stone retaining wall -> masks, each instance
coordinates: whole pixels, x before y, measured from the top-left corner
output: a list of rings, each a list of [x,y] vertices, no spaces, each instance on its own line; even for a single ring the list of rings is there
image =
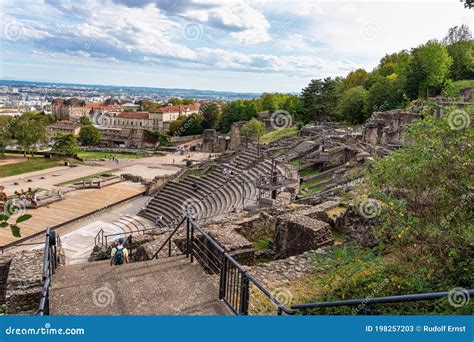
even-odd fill
[[[7,280],[11,261],[11,257],[12,256],[2,255],[0,257],[0,305],[1,305],[5,304],[6,298],[5,300],[6,292]]]
[[[309,250],[314,250],[324,246],[332,245],[334,240],[333,239],[331,229],[328,223],[305,216],[299,214],[291,213],[278,218],[276,229],[274,242],[275,244],[275,251],[278,257],[283,258],[300,254]]]
[[[6,291],[6,314],[34,314],[38,308],[39,301],[42,283],[43,259],[43,251],[23,251],[12,258],[8,275]]]

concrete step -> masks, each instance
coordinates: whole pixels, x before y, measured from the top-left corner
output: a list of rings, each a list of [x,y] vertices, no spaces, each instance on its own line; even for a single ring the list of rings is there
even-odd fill
[[[110,266],[108,261],[87,263],[78,265],[60,266],[53,278],[50,296],[50,314],[55,315],[226,315],[230,314],[224,303],[218,300],[218,283],[215,278],[205,273],[199,264],[191,262],[183,256],[178,256],[162,259],[132,263],[119,266]]]

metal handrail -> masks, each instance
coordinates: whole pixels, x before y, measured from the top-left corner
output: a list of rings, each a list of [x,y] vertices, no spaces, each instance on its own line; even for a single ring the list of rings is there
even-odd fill
[[[152,260],[157,258],[159,253],[164,247],[167,243],[169,245],[168,256],[171,256],[171,243],[172,243],[171,239],[177,231],[181,226],[186,219],[186,216],[185,216],[176,227],[173,231],[164,242],[151,259]]]
[[[328,307],[355,306],[364,305],[364,314],[370,313],[371,305],[376,304],[398,303],[407,302],[429,300],[434,300],[449,296],[451,292],[440,292],[416,294],[369,298],[324,302],[300,304],[295,304],[288,307],[281,303],[277,298],[246,270],[216,241],[190,216],[185,216],[155,254],[152,259],[157,257],[158,253],[163,249],[166,244],[171,245],[171,239],[186,220],[187,221],[186,248],[186,256],[191,256],[191,262],[193,262],[193,256],[198,256],[193,248],[194,234],[194,230],[198,231],[215,250],[222,256],[221,265],[224,271],[227,267],[227,263],[231,263],[242,275],[247,291],[249,282],[259,289],[277,308],[277,315],[284,313],[290,315],[298,314],[302,310],[304,314],[309,309]],[[219,299],[222,299],[230,308],[234,313],[247,315],[248,303],[249,297],[245,293],[241,293],[243,312],[232,307],[230,303],[223,297],[220,289]],[[474,289],[465,290],[468,296],[474,296]],[[220,284],[225,283],[224,275],[220,273]],[[169,256],[171,256],[171,247],[169,247]]]
[[[378,304],[397,303],[417,301],[430,300],[434,300],[450,296],[452,292],[435,292],[431,293],[427,293],[380,297],[357,299],[344,300],[328,302],[321,302],[301,304],[297,304],[290,306],[294,310],[307,310],[317,308],[331,307],[350,306],[357,306],[362,305],[369,306],[374,304]],[[474,296],[474,288],[469,290],[463,290],[470,296]]]
[[[223,248],[201,227],[190,217],[187,217],[191,225],[201,233],[218,251],[218,252],[222,253],[223,257],[233,264],[243,275],[268,297],[278,308],[278,314],[285,313],[291,315],[297,313],[293,310],[288,308],[276,298],[261,284],[251,275]]]
[[[42,284],[40,297],[37,315],[42,315],[47,314],[49,309],[47,304],[49,297],[49,288],[51,283],[52,277],[60,261],[60,257],[57,251],[57,247],[61,247],[61,241],[59,235],[48,227],[46,231],[43,263]]]

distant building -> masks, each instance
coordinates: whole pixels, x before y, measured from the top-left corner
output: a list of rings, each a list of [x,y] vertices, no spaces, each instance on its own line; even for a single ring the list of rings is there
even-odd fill
[[[0,115],[15,116],[19,116],[22,114],[22,110],[17,108],[1,108],[0,111]]]
[[[78,136],[80,132],[81,128],[81,124],[77,122],[64,120],[65,121],[59,121],[50,125],[47,126],[47,131],[50,138],[55,137],[61,134],[72,134],[76,136]]]
[[[195,113],[199,113],[200,103],[188,105],[182,105],[166,106],[150,111],[150,118],[153,122],[153,130],[164,131],[170,130],[169,129],[171,122],[176,120],[180,116],[188,116]]]
[[[114,127],[120,128],[143,129],[153,129],[153,123],[150,117],[150,112],[120,112],[115,118],[114,123]]]
[[[90,110],[87,106],[85,101],[77,98],[73,98],[65,99],[58,98],[53,100],[51,105],[52,109],[52,114],[59,120],[68,120],[79,121],[80,117],[89,115]]]

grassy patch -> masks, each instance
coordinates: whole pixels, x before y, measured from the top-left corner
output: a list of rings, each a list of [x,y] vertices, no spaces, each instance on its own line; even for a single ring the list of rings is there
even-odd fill
[[[298,168],[301,166],[301,158],[298,158],[293,160],[292,159],[291,164],[294,166]]]
[[[84,160],[88,160],[107,159],[113,157],[119,159],[138,159],[147,156],[146,154],[134,154],[116,153],[112,153],[93,151],[82,151],[78,153],[78,157]]]
[[[63,186],[68,185],[79,182],[84,181],[88,181],[98,177],[104,174],[107,174],[115,172],[121,169],[110,169],[112,170],[105,171],[87,176],[78,178],[73,180],[71,180],[64,182],[56,184],[54,185],[57,186]]]
[[[49,159],[42,157],[36,157],[29,160],[18,163],[0,166],[0,177],[8,177],[31,172],[38,171],[61,165],[60,161],[56,159]]]
[[[300,171],[299,172],[300,177],[304,177],[311,176],[315,175],[319,173],[319,171],[311,167]]]
[[[261,137],[261,142],[266,144],[275,141],[284,137],[288,137],[295,136],[297,135],[299,131],[297,127],[290,127],[286,128],[281,128],[273,131],[266,134]]]
[[[266,237],[262,237],[257,240],[252,242],[254,249],[259,250],[264,250],[269,248],[271,237],[270,238],[265,236]]]
[[[198,176],[202,175],[204,170],[202,169],[197,168],[195,169],[191,169],[186,171],[179,179],[180,181],[184,180],[190,176]]]
[[[442,95],[446,97],[459,97],[460,95],[460,91],[465,88],[474,87],[474,80],[459,80],[461,81],[456,81],[448,84],[444,90],[443,89]]]
[[[321,182],[323,182],[331,178],[330,176],[325,176],[327,177],[312,179],[308,181],[302,183],[300,190],[300,192],[304,195],[308,195],[313,194],[319,192],[324,189],[327,184],[328,183],[319,184],[321,185],[315,185]]]

